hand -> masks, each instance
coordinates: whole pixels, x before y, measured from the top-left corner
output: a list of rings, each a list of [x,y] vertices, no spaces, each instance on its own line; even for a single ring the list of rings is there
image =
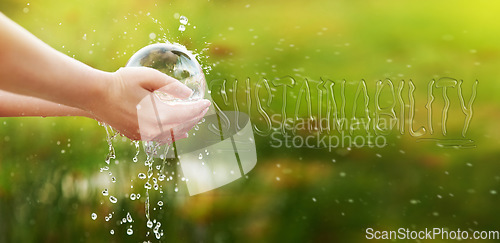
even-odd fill
[[[192,94],[192,90],[177,80],[151,68],[141,67],[128,67],[120,69],[111,75],[111,79],[105,85],[104,91],[94,101],[89,103],[86,109],[95,116],[95,118],[104,122],[111,126],[130,139],[137,140],[168,142],[171,137],[171,132],[178,139],[186,136],[186,133],[205,115],[210,105],[210,101],[204,99],[197,101],[174,104],[168,104],[161,101],[153,92],[157,90],[163,92],[167,93],[177,98],[186,99]]]

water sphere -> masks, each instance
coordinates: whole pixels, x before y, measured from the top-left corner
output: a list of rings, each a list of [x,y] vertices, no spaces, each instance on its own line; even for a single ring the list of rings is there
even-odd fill
[[[126,66],[129,67],[148,67],[156,69],[178,80],[193,90],[193,94],[186,100],[197,100],[203,98],[206,86],[205,78],[201,67],[194,55],[189,52],[184,46],[178,44],[164,43],[159,43],[155,44],[149,45],[138,51],[131,57]],[[156,91],[156,94],[160,99],[167,102],[180,100],[175,98],[168,94]]]
[[[179,44],[163,43],[156,43],[142,48],[131,57],[126,66],[129,67],[147,67],[156,69],[163,73],[180,81],[193,91],[192,95],[186,99],[180,99],[164,92],[156,91],[153,93],[162,101],[168,103],[190,102],[198,100],[204,97],[206,86],[205,78],[201,67],[194,55],[183,46]],[[169,145],[161,145],[152,141],[146,141],[142,144],[147,154],[156,157],[165,157],[169,149]],[[143,179],[140,174],[139,178]]]

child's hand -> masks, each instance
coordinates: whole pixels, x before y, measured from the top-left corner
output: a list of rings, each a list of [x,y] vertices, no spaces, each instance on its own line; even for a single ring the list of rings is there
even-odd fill
[[[152,93],[156,90],[167,93],[177,98],[184,99],[189,97],[193,91],[177,80],[151,68],[139,67],[129,67],[120,69],[111,75],[112,77],[103,87],[103,92],[100,92],[99,97],[89,97],[92,98],[97,98],[85,108],[90,112],[98,119],[108,124],[129,138],[135,140],[156,141],[166,143],[171,142],[171,128],[175,139],[186,137],[186,133],[201,119],[208,110],[211,102],[205,99],[193,102],[176,104],[168,104],[161,101]]]

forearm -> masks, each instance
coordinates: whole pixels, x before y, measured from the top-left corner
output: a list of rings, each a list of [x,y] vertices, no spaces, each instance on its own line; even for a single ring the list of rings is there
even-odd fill
[[[188,99],[193,92],[189,87],[157,70],[144,67],[132,67],[121,69],[113,73],[96,70],[55,50],[47,45],[0,13],[0,90],[24,96],[14,96],[6,94],[3,104],[0,104],[0,115],[32,115],[36,116],[67,115],[79,115],[81,110],[88,113],[90,117],[106,123],[131,139],[141,139],[171,137],[172,130],[176,137],[181,137],[199,121],[207,111],[210,104],[209,100],[201,100],[172,105],[161,101],[153,92],[159,90],[180,99]],[[158,124],[162,124],[168,130],[158,129]]]
[[[55,50],[41,41],[24,29],[0,13],[0,89],[23,95],[36,97],[57,103],[86,110],[90,107],[96,106],[99,101],[105,94],[106,88],[106,84],[112,77],[111,73],[100,71],[86,65]]]
[[[91,114],[80,109],[60,104],[55,103],[41,99],[32,97],[15,94],[8,92],[0,90],[0,117],[32,116],[40,116],[44,117],[53,116],[83,116],[93,118]]]

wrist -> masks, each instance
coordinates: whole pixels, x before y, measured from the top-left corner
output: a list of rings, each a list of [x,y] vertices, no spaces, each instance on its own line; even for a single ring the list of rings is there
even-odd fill
[[[114,74],[109,72],[102,71],[95,69],[94,70],[93,74],[86,78],[92,84],[88,86],[88,88],[85,100],[79,108],[88,113],[94,117],[96,111],[99,107],[106,106],[106,101],[109,94],[109,87],[113,82],[114,78]]]

